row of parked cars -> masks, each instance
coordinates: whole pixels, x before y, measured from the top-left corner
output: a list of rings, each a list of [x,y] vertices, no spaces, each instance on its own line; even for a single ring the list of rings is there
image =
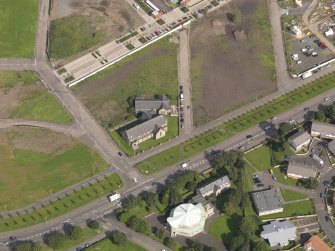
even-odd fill
[[[183,103],[184,99],[183,87],[181,84],[179,87],[179,110],[180,126],[182,128],[184,128],[184,107]]]

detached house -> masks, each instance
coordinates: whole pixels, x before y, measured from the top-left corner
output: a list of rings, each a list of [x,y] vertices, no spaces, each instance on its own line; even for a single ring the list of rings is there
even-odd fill
[[[167,115],[171,113],[171,107],[170,100],[167,99],[167,97],[163,95],[160,99],[152,99],[136,98],[135,103],[135,112],[136,114],[140,113],[149,112],[153,112],[153,110],[157,114]]]
[[[147,140],[152,138],[156,139],[156,140],[161,138],[164,137],[168,129],[167,120],[167,118],[163,115],[159,115],[140,124],[130,129],[124,131],[122,135],[127,142],[131,145],[133,149],[138,149],[138,144],[139,144]]]

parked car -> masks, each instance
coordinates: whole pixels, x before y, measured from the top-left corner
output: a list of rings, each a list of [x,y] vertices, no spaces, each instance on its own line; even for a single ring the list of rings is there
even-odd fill
[[[256,185],[258,186],[256,187],[264,187],[264,184],[260,183]]]

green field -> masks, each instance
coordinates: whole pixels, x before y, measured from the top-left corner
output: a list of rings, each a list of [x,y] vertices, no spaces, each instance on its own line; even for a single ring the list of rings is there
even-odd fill
[[[38,14],[38,10],[39,0],[0,0],[0,36],[1,40],[0,45],[0,57],[7,58],[32,58],[34,54],[35,41],[37,20]]]
[[[289,217],[305,215],[315,214],[314,203],[313,205],[313,200],[310,199],[308,200],[297,202],[295,202],[284,204],[284,211],[281,213],[272,214],[264,216],[261,216],[261,219],[266,220],[264,219],[280,218],[285,217]]]
[[[213,221],[210,226],[209,230],[209,234],[215,237],[220,240],[223,240],[224,244],[229,246],[232,237],[237,233],[239,224],[241,220],[241,216],[237,214],[235,214],[231,216],[225,215],[221,216]]]
[[[144,248],[128,240],[125,245],[120,246],[113,244],[113,242],[112,241],[108,239],[103,239],[105,240],[100,241],[97,243],[84,250],[91,251],[95,250],[104,251],[146,251]]]
[[[108,167],[108,164],[96,153],[88,147],[62,134],[39,128],[19,128],[10,132],[0,130],[0,138],[5,141],[0,141],[0,192],[2,196],[0,198],[0,211],[11,210],[24,207],[39,200],[47,197],[52,194],[100,172]],[[29,150],[33,144],[37,144],[40,146],[33,150]],[[45,149],[50,148],[47,152],[43,152],[43,148]],[[48,144],[54,144],[54,147],[49,147]],[[58,142],[51,143],[58,140]]]
[[[279,183],[295,186],[297,185],[297,180],[295,179],[290,178],[286,176],[286,172],[287,166],[280,166],[280,167],[272,169]]]
[[[268,119],[300,104],[310,99],[335,87],[335,73],[332,73],[311,82],[275,99],[244,114],[226,122],[219,126],[192,138],[182,143],[181,146],[178,145],[149,158],[137,164],[136,166],[141,172],[150,174],[158,171],[166,167],[174,164],[178,162],[225,140],[251,127],[255,126],[260,122]]]
[[[167,141],[177,136],[179,131],[178,117],[176,117],[168,116],[168,130],[166,134],[163,138],[156,140],[154,139],[150,139],[140,144],[139,145],[139,149],[135,151],[132,148],[123,138],[118,132],[114,131],[110,131],[110,134],[114,140],[122,150],[125,153],[129,156],[133,156],[135,153],[145,151],[149,149]]]
[[[261,171],[270,169],[271,167],[271,155],[270,148],[264,145],[258,147],[251,151],[245,154],[245,157],[247,160],[249,162],[257,169]]]
[[[97,199],[107,195],[111,193],[122,186],[122,181],[120,177],[116,174],[112,174],[112,175],[100,181],[80,189],[75,192],[70,193],[66,196],[50,204],[44,206],[33,211],[22,215],[16,216],[9,218],[4,218],[0,219],[0,232],[3,232],[18,229],[45,222],[54,218],[58,217],[89,203]]]
[[[122,125],[135,119],[134,106],[133,101],[136,96],[145,96],[152,99],[155,95],[165,95],[171,100],[172,104],[176,104],[178,92],[177,52],[178,45],[169,42],[169,38],[164,38],[157,42],[130,56],[85,80],[73,89],[74,93],[79,97],[84,104],[97,120],[104,128],[109,129]]]
[[[88,18],[84,16],[73,16],[65,18],[52,21],[50,27],[50,35],[49,54],[52,59],[57,59],[68,58],[86,50],[104,41],[105,35],[103,31],[99,30],[99,31],[89,26],[88,22]]]
[[[295,192],[288,190],[283,189],[281,190],[283,198],[285,202],[295,201],[296,200],[307,199],[306,195]]]
[[[0,118],[15,118],[33,120],[38,120],[63,124],[68,124],[72,122],[72,118],[66,110],[61,106],[56,98],[50,93],[46,89],[39,80],[38,76],[32,72],[18,72],[2,71],[0,74]],[[7,99],[11,99],[9,103]]]

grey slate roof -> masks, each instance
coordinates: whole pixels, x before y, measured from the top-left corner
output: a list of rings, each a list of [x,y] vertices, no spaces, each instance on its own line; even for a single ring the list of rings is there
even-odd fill
[[[324,123],[316,121],[312,123],[311,131],[317,132],[321,134],[321,137],[327,137],[327,135],[329,135],[333,137],[335,137],[335,125],[327,123]]]
[[[328,143],[328,149],[334,156],[335,154],[335,140],[332,140],[332,141]]]
[[[140,98],[136,98],[135,101],[135,111],[136,113],[148,111],[153,110],[158,110],[163,108],[166,109],[170,109],[171,107],[170,100],[167,99],[166,96],[162,96],[162,98],[160,99],[149,99],[151,100]]]
[[[301,176],[305,178],[315,177],[316,173],[316,169],[311,166],[301,164],[293,162],[289,162],[287,170],[287,174],[291,174]]]
[[[258,212],[264,212],[283,208],[282,204],[277,193],[275,189],[270,189],[272,190],[266,190],[252,193],[252,196],[254,204]]]
[[[197,190],[198,193],[202,195],[203,195],[211,191],[213,191],[216,189],[222,189],[229,188],[231,185],[230,181],[227,175],[223,177],[214,181],[198,189]]]
[[[288,138],[288,142],[295,148],[299,147],[300,145],[304,144],[311,139],[311,137],[307,132],[303,131],[302,131],[295,134]]]
[[[147,121],[132,128],[125,131],[126,134],[129,140],[132,141],[142,138],[143,136],[148,134],[154,131],[159,128],[163,127],[167,122],[167,120],[165,116],[164,115],[160,115],[156,117]]]
[[[278,244],[282,246],[287,245],[289,241],[296,238],[296,226],[288,220],[280,222],[281,221],[276,220],[274,221],[273,221],[269,224],[263,226],[263,231],[262,231],[260,236],[264,239],[268,239],[270,246],[275,246]]]

